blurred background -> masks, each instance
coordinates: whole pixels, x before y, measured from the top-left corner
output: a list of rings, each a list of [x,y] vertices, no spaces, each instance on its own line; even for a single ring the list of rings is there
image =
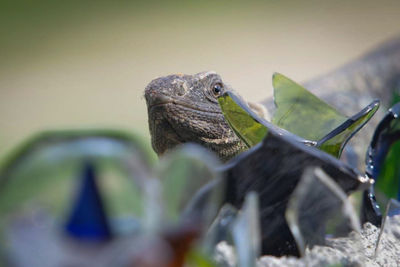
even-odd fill
[[[0,7],[0,160],[17,144],[31,134],[46,129],[112,127],[138,133],[149,143],[146,108],[143,93],[145,86],[156,77],[178,72],[191,74],[207,70],[215,70],[246,99],[256,101],[271,95],[271,76],[274,71],[278,71],[300,82],[324,73],[353,59],[383,41],[400,33],[400,1],[179,1],[98,1],[2,0]]]

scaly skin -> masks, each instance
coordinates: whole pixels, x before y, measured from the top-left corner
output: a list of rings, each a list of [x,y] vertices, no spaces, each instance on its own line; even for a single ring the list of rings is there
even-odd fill
[[[157,154],[161,155],[170,149],[182,143],[191,142],[200,144],[212,150],[224,161],[228,160],[242,151],[246,148],[245,144],[234,134],[225,120],[216,98],[227,86],[222,81],[220,76],[214,72],[204,72],[193,75],[171,75],[153,80],[146,88],[145,93],[145,97],[147,102],[150,132],[152,139],[152,145]],[[212,88],[216,85],[220,85],[221,89],[220,93],[214,93]]]
[[[224,90],[232,90],[222,80],[218,74],[210,71],[191,75],[171,75],[153,80],[145,89],[145,96],[148,109],[149,125],[153,148],[159,156],[179,144],[187,142],[192,142],[200,144],[216,152],[222,161],[227,161],[242,151],[246,149],[245,145],[233,132],[225,120],[217,102],[216,97]],[[381,99],[383,106],[380,113],[384,112],[389,104],[394,89],[400,88],[400,38],[386,43],[370,53],[332,72],[305,83],[304,86],[315,94],[329,103],[344,114],[350,116],[356,113],[376,98]],[[381,116],[376,115],[356,137],[352,143],[358,155],[363,158],[374,129]],[[271,107],[273,100],[269,99],[263,102],[264,106]],[[214,93],[214,88],[217,83],[222,89]]]

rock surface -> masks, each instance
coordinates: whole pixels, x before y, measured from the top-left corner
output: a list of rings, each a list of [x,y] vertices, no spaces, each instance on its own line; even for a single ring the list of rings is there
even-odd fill
[[[331,265],[336,266],[400,266],[400,241],[395,234],[389,234],[381,239],[378,252],[375,254],[376,245],[379,237],[380,229],[369,223],[365,223],[363,227],[361,234],[352,232],[348,237],[328,239],[326,246],[315,246],[311,249],[307,250],[305,256],[301,258],[291,257],[283,257],[279,258],[271,256],[261,256],[257,262],[257,267],[300,266],[327,266]],[[236,260],[236,256],[232,247],[224,242],[222,242],[217,245],[215,258],[220,266],[235,266]],[[398,223],[394,232],[399,232],[400,226]],[[397,220],[400,224],[400,216]]]

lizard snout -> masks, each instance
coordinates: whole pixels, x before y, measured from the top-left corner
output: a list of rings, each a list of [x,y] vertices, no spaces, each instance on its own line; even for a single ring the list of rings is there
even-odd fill
[[[159,92],[156,90],[146,89],[145,92],[145,97],[147,104],[148,108],[150,108],[157,105],[161,105],[165,104],[170,103],[172,102],[172,98]]]
[[[174,98],[183,96],[188,90],[186,82],[182,78],[181,76],[177,75],[171,75],[164,77],[158,78],[150,82],[150,84],[146,87],[145,92],[145,96],[148,108],[152,107],[151,106],[164,104],[172,102]]]

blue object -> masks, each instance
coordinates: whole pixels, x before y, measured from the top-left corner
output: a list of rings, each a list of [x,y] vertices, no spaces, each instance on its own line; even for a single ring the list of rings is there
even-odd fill
[[[69,236],[85,241],[106,241],[112,238],[111,231],[107,219],[106,213],[101,198],[100,192],[96,182],[96,178],[94,166],[90,163],[86,163],[83,168],[80,179],[81,180],[81,184],[75,199],[74,204],[67,223],[65,227],[65,230]]]

